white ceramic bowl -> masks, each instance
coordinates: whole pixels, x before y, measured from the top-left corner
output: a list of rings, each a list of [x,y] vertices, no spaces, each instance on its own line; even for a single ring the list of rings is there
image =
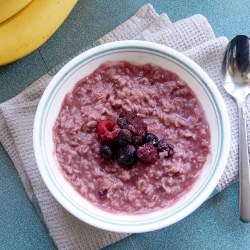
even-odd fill
[[[73,59],[59,71],[49,84],[44,93],[39,104],[36,115],[34,125],[34,150],[38,168],[45,183],[52,194],[64,208],[81,220],[89,224],[102,229],[119,232],[129,232],[129,233],[150,231],[162,228],[172,224],[187,216],[197,208],[205,201],[215,188],[224,170],[229,153],[230,137],[229,121],[223,100],[218,90],[213,82],[203,70],[199,66],[182,54],[165,46],[153,43],[142,41],[120,41],[98,46],[83,53]],[[61,173],[56,159],[53,153],[54,149],[52,129],[53,125],[61,107],[65,94],[71,91],[77,81],[88,75],[102,63],[110,60],[115,61],[124,60],[139,64],[150,63],[159,65],[176,73],[188,83],[200,101],[207,117],[209,123],[211,134],[211,157],[205,164],[198,179],[193,186],[191,190],[187,193],[172,206],[152,213],[139,215],[126,215],[112,214],[99,209],[91,204],[79,195],[64,178]]]

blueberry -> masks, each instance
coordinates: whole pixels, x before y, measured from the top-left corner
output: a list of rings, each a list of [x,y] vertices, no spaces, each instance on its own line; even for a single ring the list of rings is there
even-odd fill
[[[132,134],[129,130],[125,129],[121,129],[118,134],[116,140],[119,145],[124,145],[122,146],[129,144],[131,144],[132,140]]]
[[[145,143],[150,142],[152,143],[154,147],[158,147],[158,138],[155,134],[151,133],[147,133],[144,140],[145,140]]]
[[[113,156],[113,151],[110,145],[101,145],[100,148],[100,155],[105,159],[111,159]]]
[[[134,164],[136,163],[137,159],[136,154],[136,150],[135,146],[129,144],[119,148],[117,152],[117,160],[120,165],[126,167],[130,167]]]

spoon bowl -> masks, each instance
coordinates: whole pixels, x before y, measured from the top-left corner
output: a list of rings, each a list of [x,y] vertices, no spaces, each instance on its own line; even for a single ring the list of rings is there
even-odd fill
[[[238,35],[231,40],[226,48],[224,57],[222,65],[222,72],[224,79],[224,88],[230,95],[236,99],[238,105],[239,125],[239,209],[240,217],[241,221],[246,222],[250,222],[250,182],[249,159],[247,136],[246,122],[245,100],[250,91],[250,40],[247,36],[243,35]]]

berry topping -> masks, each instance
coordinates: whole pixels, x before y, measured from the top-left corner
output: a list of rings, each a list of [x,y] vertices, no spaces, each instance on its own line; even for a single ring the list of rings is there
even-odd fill
[[[99,122],[97,128],[97,132],[103,144],[104,143],[110,143],[114,142],[120,130],[118,126],[113,122],[108,120],[103,120]]]
[[[125,167],[130,167],[134,164],[135,164],[137,159],[136,154],[136,150],[135,146],[131,145],[127,145],[118,149],[117,154],[117,160],[119,164]]]
[[[133,142],[136,144],[141,143],[147,132],[147,127],[143,120],[138,117],[137,116],[135,113],[131,112],[125,112],[121,113],[117,121],[118,126],[123,129],[127,129],[132,133],[133,137]]]
[[[154,164],[157,160],[159,158],[157,150],[153,145],[152,142],[149,142],[142,145],[143,146],[138,147],[137,152],[137,156],[140,161],[144,163],[150,164]]]
[[[113,156],[113,151],[110,145],[104,145],[106,144],[100,146],[100,155],[105,159],[111,159]]]
[[[158,138],[155,134],[151,133],[147,133],[144,139],[146,144],[148,142],[152,142],[152,143],[154,147],[158,147]]]
[[[134,164],[139,160],[143,163],[149,164],[153,164],[159,159],[170,158],[173,154],[173,150],[174,146],[172,142],[164,138],[160,140],[158,138],[154,133],[147,132],[147,126],[142,119],[132,112],[124,112],[119,115],[116,123],[109,120],[103,120],[99,122],[97,128],[97,132],[101,140],[101,145],[99,151],[102,158],[116,160],[120,166],[124,168],[131,169]]]
[[[130,125],[131,121],[137,117],[135,113],[131,112],[127,111],[129,112],[123,112],[120,114],[118,119],[117,122],[120,128],[125,128]]]
[[[132,142],[132,134],[129,130],[125,129],[121,129],[118,134],[116,140],[116,142],[120,145],[124,145],[131,144]]]
[[[158,148],[157,148],[161,155],[161,152],[164,152],[164,158],[171,157],[173,155],[173,151],[174,145],[172,142],[167,139],[161,139],[158,143]]]

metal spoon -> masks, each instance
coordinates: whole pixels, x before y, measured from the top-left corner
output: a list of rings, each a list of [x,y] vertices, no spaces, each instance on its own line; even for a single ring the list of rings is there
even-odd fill
[[[250,181],[249,158],[247,136],[246,123],[245,100],[247,96],[250,92],[250,40],[247,36],[243,35],[238,35],[231,40],[228,45],[225,52],[224,59],[222,65],[222,71],[224,78],[224,86],[225,90],[237,100],[238,107],[239,123],[239,206],[240,220],[244,222],[250,222]]]

